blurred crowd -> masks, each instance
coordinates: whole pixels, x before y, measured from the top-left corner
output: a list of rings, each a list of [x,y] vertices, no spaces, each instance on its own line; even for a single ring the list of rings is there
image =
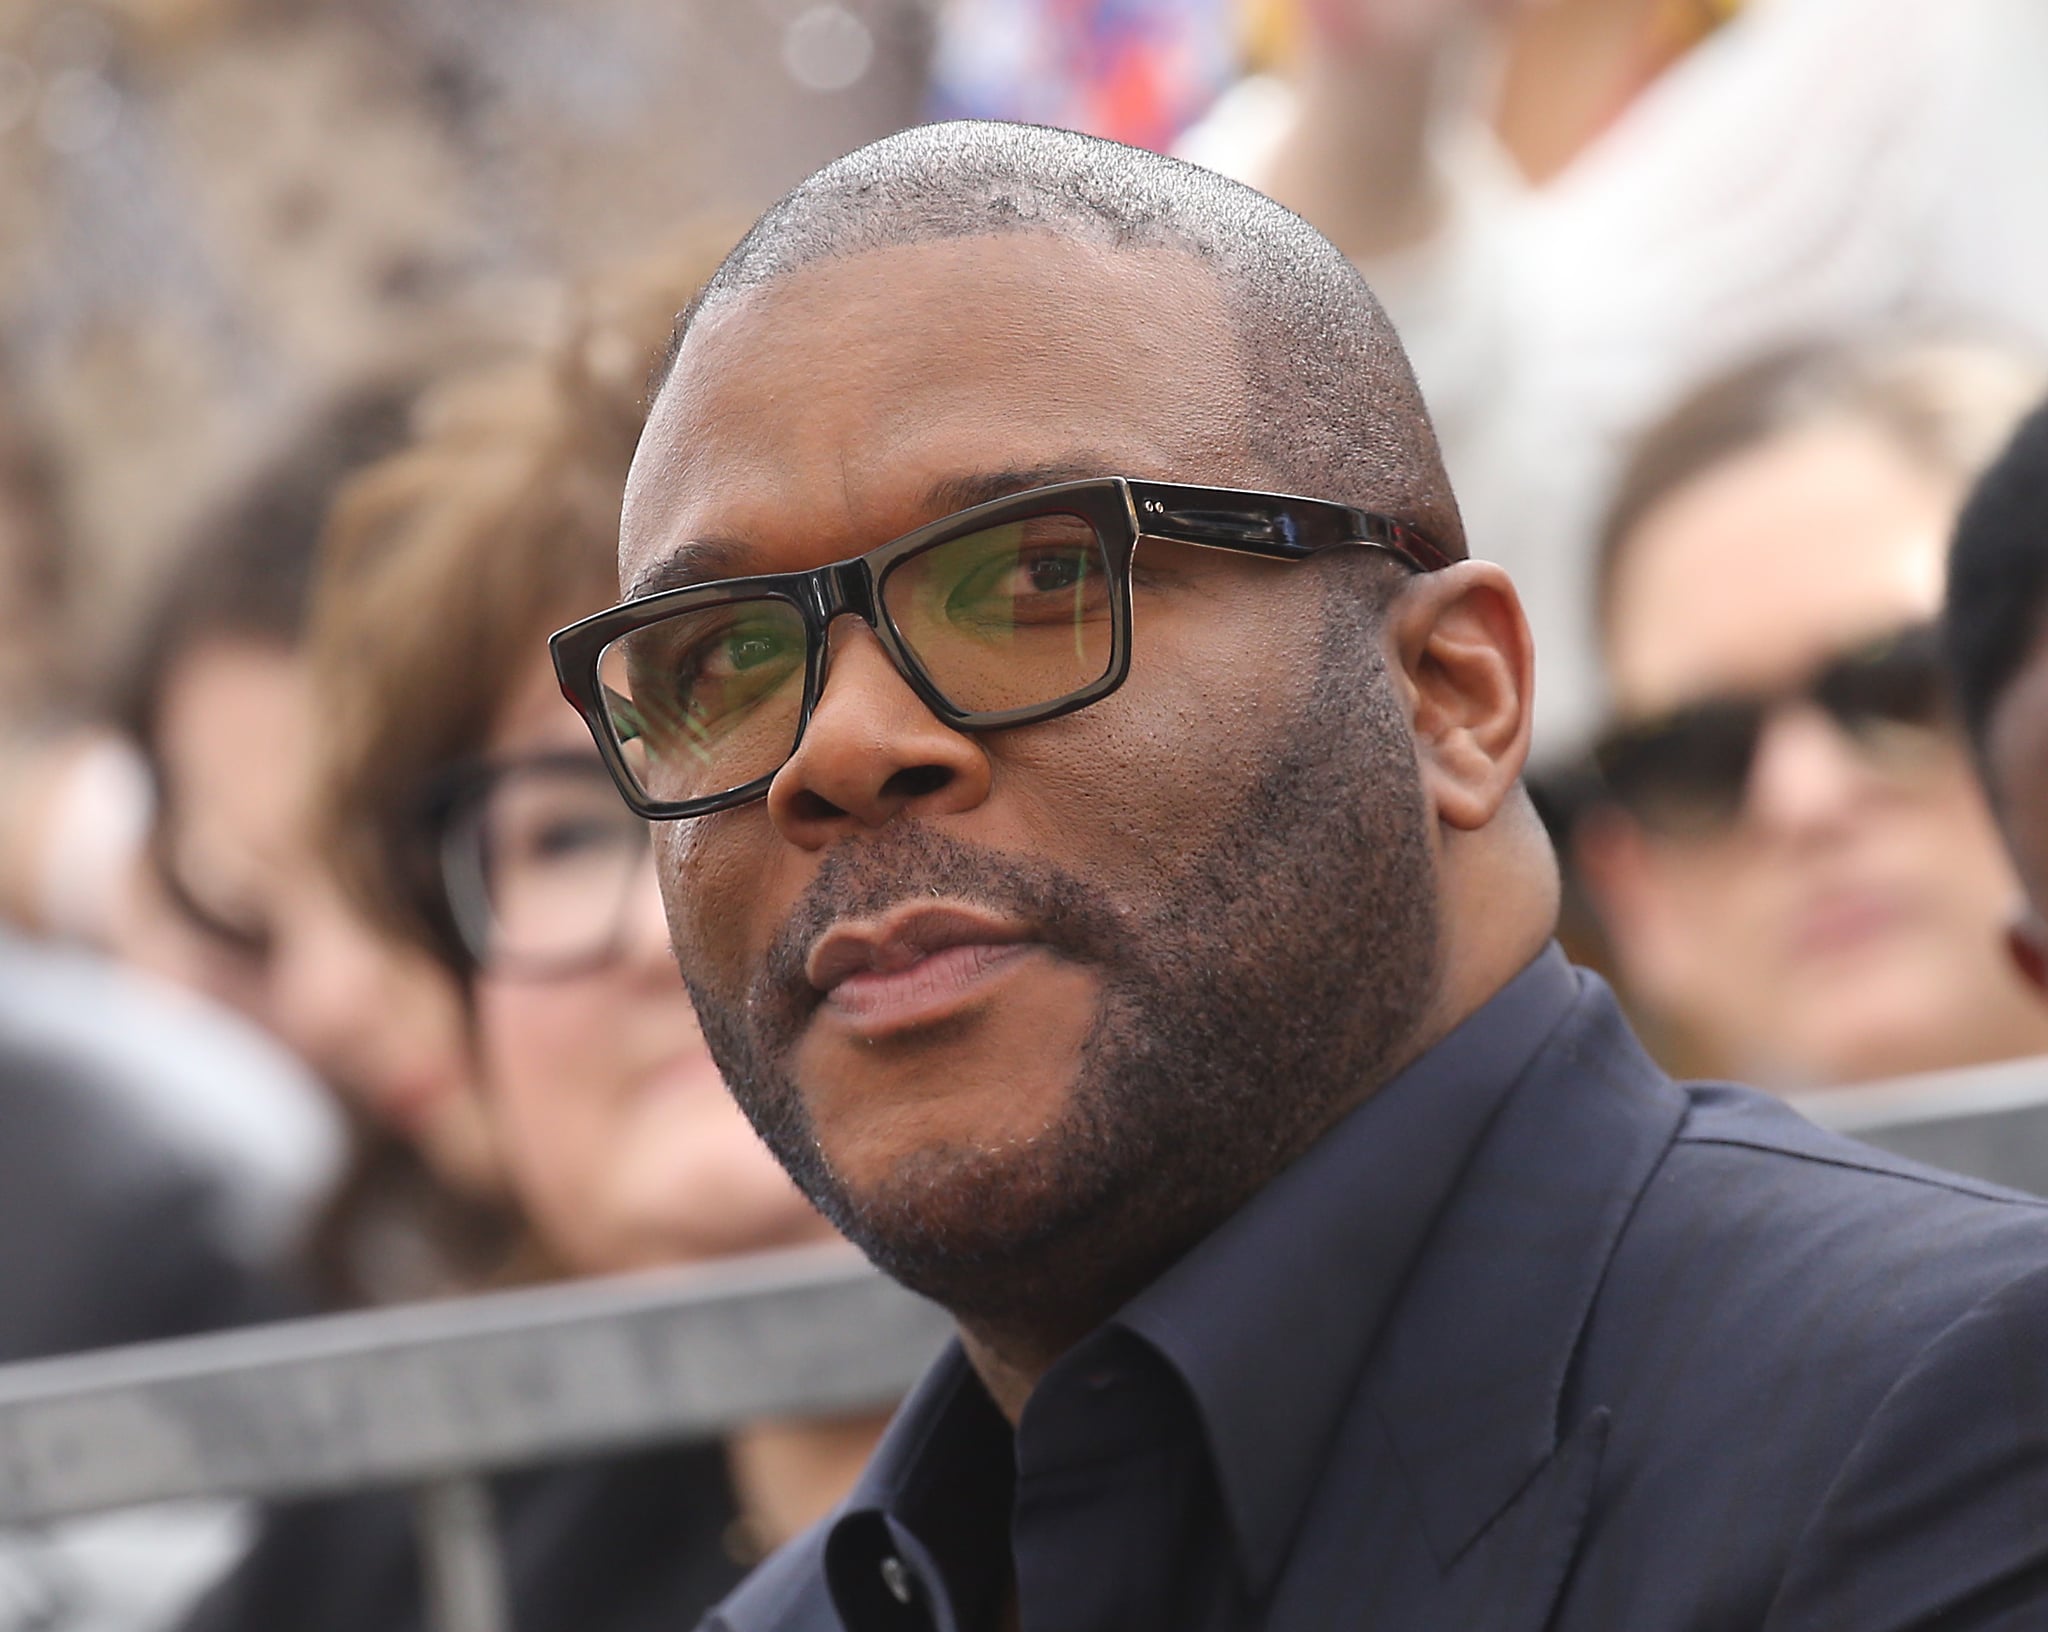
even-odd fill
[[[1176,151],[1272,192],[1357,259],[1411,346],[1478,554],[1506,562],[1527,600],[1541,656],[1536,787],[1569,872],[1572,949],[1608,972],[1678,1071],[1737,1075],[1788,1092],[2048,1054],[2048,1010],[2011,951],[2020,890],[1957,723],[1938,638],[1951,533],[1974,482],[2048,390],[2048,10],[2036,0],[482,0],[103,0],[0,12],[0,1362],[326,1310],[708,1259],[829,1236],[724,1095],[670,961],[645,826],[624,808],[554,681],[545,635],[614,600],[618,499],[672,321],[754,211],[831,153],[920,117],[1028,118]],[[755,1426],[727,1442],[524,1475],[496,1491],[521,1628],[680,1626],[838,1496],[879,1423]],[[422,1626],[420,1565],[402,1506],[368,1495],[166,1531],[102,1526],[0,1541],[0,1630]]]

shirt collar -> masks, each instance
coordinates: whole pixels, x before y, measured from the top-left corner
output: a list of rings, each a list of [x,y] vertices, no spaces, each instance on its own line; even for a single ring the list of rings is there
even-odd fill
[[[961,1577],[960,1568],[982,1558],[998,1565],[1008,1552],[1009,1489],[1014,1476],[1014,1443],[1010,1426],[981,1383],[956,1338],[905,1399],[843,1505],[826,1547],[827,1581],[848,1625],[859,1623],[843,1614],[848,1596],[861,1594],[881,1561],[878,1546],[885,1542],[900,1555],[906,1531],[917,1544],[910,1550],[923,1568],[946,1579],[939,1607],[983,1598],[1001,1582]],[[950,1574],[936,1567],[941,1558],[955,1566]]]
[[[1494,997],[1412,1065],[1385,1084],[1127,1307],[1115,1323],[1146,1340],[1182,1375],[1202,1424],[1249,1587],[1263,1594],[1279,1569],[1369,1351],[1404,1277],[1496,1109],[1579,995],[1576,973],[1554,942]]]
[[[1478,1011],[1376,1092],[1134,1301],[1110,1325],[1141,1340],[1181,1376],[1202,1426],[1249,1587],[1263,1594],[1277,1572],[1372,1343],[1412,1260],[1496,1109],[1578,995],[1577,975],[1554,942]],[[944,1557],[963,1558],[1006,1546],[1004,1506],[972,1498],[1008,1485],[1014,1468],[1011,1432],[955,1341],[905,1401],[842,1509],[847,1535],[887,1514]]]

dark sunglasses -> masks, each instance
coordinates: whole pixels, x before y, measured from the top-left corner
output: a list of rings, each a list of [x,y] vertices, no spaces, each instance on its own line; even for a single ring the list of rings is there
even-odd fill
[[[1340,546],[1380,550],[1423,572],[1449,564],[1438,548],[1399,520],[1326,501],[1277,494],[1101,477],[1037,488],[947,516],[854,558],[799,572],[716,581],[648,595],[557,631],[550,644],[563,692],[582,714],[627,804],[641,816],[665,820],[703,815],[761,798],[802,737],[825,685],[829,625],[844,614],[865,620],[904,680],[941,721],[960,731],[987,731],[1052,719],[1099,701],[1123,683],[1131,666],[1131,558],[1141,539],[1154,538],[1284,561],[1299,561]]]
[[[1929,749],[1947,728],[1949,703],[1935,627],[1917,624],[1830,660],[1801,682],[1771,691],[1708,697],[1662,715],[1611,729],[1596,742],[1593,755],[1604,795],[1654,831],[1679,836],[1710,836],[1730,829],[1742,815],[1759,743],[1769,718],[1788,706],[1806,702],[1818,707],[1872,762],[1883,768],[1909,771],[1926,762]]]

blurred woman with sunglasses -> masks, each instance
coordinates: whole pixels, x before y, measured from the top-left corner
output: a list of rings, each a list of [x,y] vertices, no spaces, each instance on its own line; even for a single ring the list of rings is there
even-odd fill
[[[2003,351],[1955,342],[1906,341],[1860,347],[1808,347],[1774,354],[1698,389],[1639,442],[1613,499],[1600,542],[1597,613],[1614,721],[1596,746],[1601,796],[1575,826],[1575,859],[1628,989],[1670,1027],[1684,1064],[1802,1089],[2048,1052],[2048,1019],[2007,968],[2000,951],[2016,888],[1949,719],[1933,636],[1949,529],[1971,478],[2042,389],[2042,374]]]
[[[644,383],[671,318],[715,261],[707,242],[592,292],[579,331],[553,354],[454,382],[427,404],[421,440],[356,477],[334,510],[314,621],[315,685],[324,739],[323,849],[351,896],[397,944],[426,952],[465,994],[470,1054],[499,1157],[531,1231],[527,1278],[601,1274],[833,1239],[737,1111],[708,1055],[668,948],[646,825],[624,807],[553,675],[546,635],[613,600],[619,502],[644,411]],[[862,1419],[747,1428],[719,1446],[666,1449],[543,1470],[496,1486],[513,1623],[519,1632],[606,1632],[690,1626],[762,1552],[822,1515],[852,1482],[882,1424]],[[417,1560],[394,1504],[360,1499],[275,1514],[264,1540],[191,1631],[400,1632],[423,1624]]]

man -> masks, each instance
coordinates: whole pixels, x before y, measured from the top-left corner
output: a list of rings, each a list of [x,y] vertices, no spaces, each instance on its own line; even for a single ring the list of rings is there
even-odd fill
[[[1979,481],[1961,515],[1951,549],[1944,630],[1947,655],[1961,716],[2029,904],[2008,933],[2012,962],[2033,986],[2048,992],[2048,814],[2048,572],[2048,402],[2023,423]]]
[[[1530,645],[1512,584],[1495,565],[1471,560],[1401,348],[1348,263],[1293,215],[1211,174],[1096,140],[1028,127],[954,124],[904,133],[828,166],[768,212],[688,311],[628,487],[621,554],[629,602],[556,636],[557,666],[634,805],[652,817],[675,946],[714,1051],[741,1104],[809,1193],[880,1265],[957,1314],[962,1339],[911,1398],[842,1511],[780,1555],[712,1618],[715,1628],[1457,1628],[1461,1631],[2017,1627],[2048,1616],[2048,1418],[2031,1353],[2048,1335],[2048,1220],[2039,1204],[1892,1163],[1736,1089],[1677,1090],[1640,1054],[1601,987],[1551,949],[1555,865],[1517,780],[1529,732]]]

